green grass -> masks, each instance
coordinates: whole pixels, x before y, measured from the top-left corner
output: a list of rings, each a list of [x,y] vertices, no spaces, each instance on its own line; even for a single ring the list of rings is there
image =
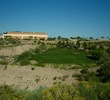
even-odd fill
[[[61,48],[54,48],[50,49],[45,52],[41,54],[37,54],[33,56],[33,60],[34,58],[37,62],[42,63],[48,63],[63,64],[67,64],[72,63],[80,65],[86,65],[95,63],[95,61],[89,59],[85,56],[88,54],[87,52],[75,49]]]

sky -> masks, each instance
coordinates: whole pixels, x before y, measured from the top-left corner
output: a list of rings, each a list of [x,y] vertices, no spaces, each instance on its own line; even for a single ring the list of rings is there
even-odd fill
[[[64,37],[73,37],[77,36],[86,37],[94,37],[96,38],[104,36],[105,37],[110,37],[110,0],[0,0],[0,33],[3,33],[9,31],[14,31],[33,32],[47,32],[50,38],[51,37],[55,37],[59,36]]]

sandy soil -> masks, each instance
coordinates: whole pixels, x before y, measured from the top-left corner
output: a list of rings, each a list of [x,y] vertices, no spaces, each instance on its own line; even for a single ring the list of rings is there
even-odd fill
[[[9,47],[1,49],[0,52],[0,57],[1,55],[6,56],[11,56],[18,55],[25,51],[28,51],[29,49],[33,49],[37,46],[33,45],[22,45],[14,47]]]
[[[25,66],[11,65],[7,65],[7,67],[2,65],[0,65],[0,85],[14,85],[12,86],[19,88],[17,89],[21,89],[32,90],[38,88],[40,86],[46,87],[50,87],[54,85],[54,84],[59,82],[64,83],[71,84],[75,82],[77,82],[77,80],[73,77],[71,76],[74,74],[80,73],[78,69],[70,70],[65,70],[50,68],[53,66],[48,65],[45,67],[44,68],[40,67],[36,67],[31,65],[32,66]],[[4,48],[0,50],[0,57],[1,55],[6,56],[12,56],[21,54],[21,53],[30,49],[33,49],[37,46],[33,45],[20,45],[22,46],[12,47]]]
[[[7,66],[0,66],[0,85],[6,84],[7,85],[12,85],[18,88],[19,89],[25,89],[32,90],[38,88],[39,86],[48,87],[52,86],[55,84],[53,83],[59,82],[64,83],[71,84],[75,82],[77,82],[77,80],[73,77],[71,76],[74,74],[79,73],[79,70],[78,69],[70,70],[65,70],[50,68],[35,67],[33,66],[22,66],[8,65],[6,69],[5,67]],[[67,78],[62,78],[65,76]],[[55,79],[53,78],[58,77]],[[32,69],[33,67],[33,71]]]

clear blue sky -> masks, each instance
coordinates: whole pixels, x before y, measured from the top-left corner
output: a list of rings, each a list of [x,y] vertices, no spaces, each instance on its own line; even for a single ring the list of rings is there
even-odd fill
[[[0,33],[2,33],[8,31],[20,31],[39,32],[48,32],[49,36],[53,36],[72,37],[76,36],[87,37],[91,37],[89,36],[95,37],[99,37],[103,36],[106,37],[110,37],[110,0],[0,0]]]

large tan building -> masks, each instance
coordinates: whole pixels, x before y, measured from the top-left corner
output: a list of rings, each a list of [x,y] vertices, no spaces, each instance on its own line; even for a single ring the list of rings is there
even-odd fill
[[[49,35],[45,32],[20,32],[16,31],[18,32],[9,32],[3,33],[3,38],[9,37],[13,38],[26,39],[30,39],[28,38],[35,39],[43,39],[47,40],[48,36]]]

